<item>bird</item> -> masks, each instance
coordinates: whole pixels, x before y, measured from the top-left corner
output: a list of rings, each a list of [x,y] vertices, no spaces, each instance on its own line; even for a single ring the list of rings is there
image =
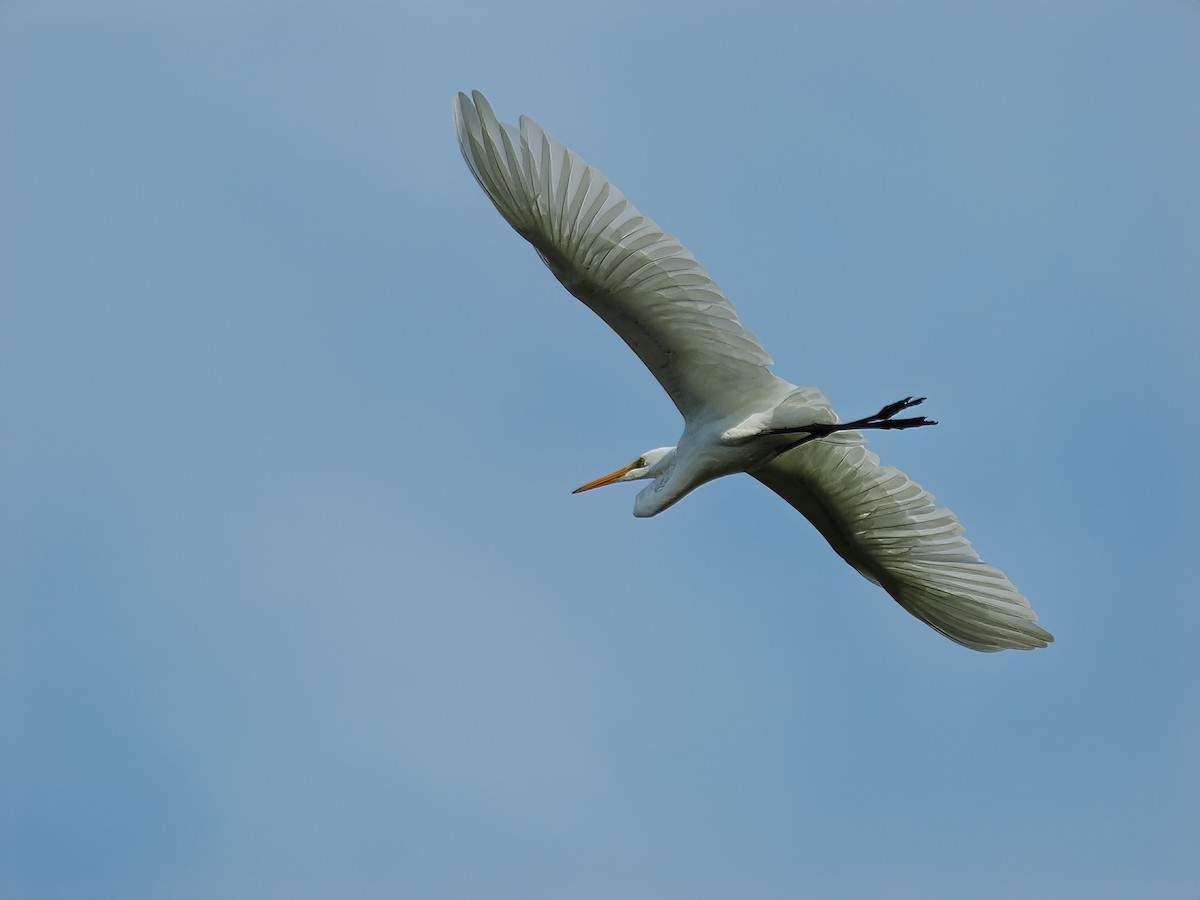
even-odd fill
[[[866,417],[843,423],[817,387],[794,385],[769,371],[773,361],[708,273],[680,241],[643,214],[599,171],[525,115],[516,126],[499,121],[484,95],[459,93],[452,103],[458,143],[469,170],[500,214],[534,249],[559,282],[617,333],[658,381],[685,419],[678,445],[648,450],[617,470],[578,487],[575,494],[620,482],[649,481],[635,498],[634,516],[656,516],[705,483],[735,473],[748,473],[801,513],[847,564],[888,593],[904,609],[954,642],[976,651],[1043,648],[1055,639],[1038,622],[1029,602],[1000,570],[980,560],[955,516],[922,487],[867,449],[862,431],[912,429],[938,424],[923,417],[898,417],[925,399],[908,396]]]

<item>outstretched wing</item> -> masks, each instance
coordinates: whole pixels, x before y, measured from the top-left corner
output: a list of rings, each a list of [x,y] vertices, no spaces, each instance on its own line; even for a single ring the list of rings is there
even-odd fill
[[[745,398],[773,388],[777,381],[765,368],[772,362],[754,335],[742,326],[734,309],[700,263],[676,239],[638,211],[600,172],[524,116],[518,128],[499,122],[483,95],[475,91],[470,98],[460,92],[453,107],[461,151],[475,178],[510,225],[532,244],[559,281],[619,334],[657,379],[686,418],[705,410],[728,414],[745,407]]]
[[[935,504],[935,498],[897,469],[879,465],[878,457],[865,448],[862,436],[852,431],[800,446],[751,474],[807,517],[842,558],[867,578],[881,586],[908,611],[957,643],[976,650],[1031,649],[1046,646],[1054,637],[1036,624],[1037,618],[1029,603],[1000,571],[982,561],[964,536],[964,529],[950,510]]]

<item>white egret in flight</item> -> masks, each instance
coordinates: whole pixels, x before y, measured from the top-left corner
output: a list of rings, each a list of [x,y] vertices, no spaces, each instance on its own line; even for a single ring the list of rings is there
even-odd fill
[[[798,387],[769,372],[770,358],[700,263],[677,240],[643,215],[597,170],[525,116],[517,127],[499,122],[484,96],[459,94],[454,105],[458,141],[469,168],[498,211],[535,249],[561,284],[615,330],[654,375],[683,415],[685,424],[678,446],[647,451],[615,472],[582,486],[578,491],[626,481],[650,480],[635,498],[634,515],[645,518],[663,511],[700,485],[724,475],[744,471],[777,493],[808,519],[848,564],[889,593],[900,605],[950,639],[977,651],[1046,647],[1053,635],[1039,627],[1031,606],[1000,570],[984,563],[973,550],[955,516],[896,468],[881,466],[858,432],[869,429],[901,429],[936,424],[923,418],[895,418],[924,398],[905,398],[864,419],[842,423],[816,387]]]

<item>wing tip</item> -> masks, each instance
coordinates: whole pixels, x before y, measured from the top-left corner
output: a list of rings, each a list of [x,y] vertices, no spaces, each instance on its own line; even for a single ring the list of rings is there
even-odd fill
[[[981,652],[998,652],[1004,650],[1018,650],[1027,651],[1045,648],[1056,641],[1054,635],[1036,624],[1036,616],[1008,623],[990,617],[967,625],[954,626],[944,620],[934,621],[932,617],[920,613],[906,604],[901,604],[917,618],[951,640],[966,648]]]
[[[452,111],[459,140],[465,149],[468,132],[474,132],[478,139],[486,129],[490,119],[495,122],[495,115],[485,96],[477,90],[472,90],[469,95],[465,92],[459,90],[452,99]]]

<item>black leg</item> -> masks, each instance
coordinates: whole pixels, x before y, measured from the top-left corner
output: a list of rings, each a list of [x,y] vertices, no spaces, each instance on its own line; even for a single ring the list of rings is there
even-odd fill
[[[897,430],[936,425],[936,421],[921,417],[904,418],[898,419],[894,418],[895,414],[923,403],[926,398],[907,397],[902,400],[886,405],[876,414],[848,422],[829,424],[816,423],[800,427],[765,430],[761,435],[796,434],[806,434],[805,441],[827,436],[841,431],[874,429],[881,430]]]

